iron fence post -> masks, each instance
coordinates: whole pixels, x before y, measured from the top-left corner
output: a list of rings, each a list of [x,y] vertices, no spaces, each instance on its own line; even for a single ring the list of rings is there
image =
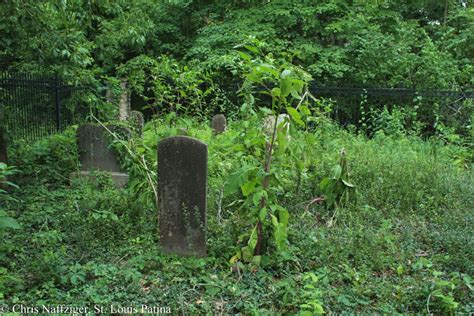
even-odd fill
[[[56,127],[58,132],[60,131],[61,127],[61,121],[60,123],[61,115],[61,103],[59,91],[60,87],[59,77],[56,74],[54,82],[55,94],[56,117]]]

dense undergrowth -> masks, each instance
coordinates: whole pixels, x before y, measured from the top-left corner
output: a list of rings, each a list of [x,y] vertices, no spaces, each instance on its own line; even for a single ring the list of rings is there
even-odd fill
[[[12,149],[12,162],[21,171],[12,179],[22,187],[1,195],[3,210],[21,225],[20,229],[1,228],[0,303],[9,305],[22,303],[33,305],[46,304],[103,305],[128,306],[155,305],[171,307],[173,313],[232,313],[255,314],[336,312],[423,313],[474,312],[472,282],[474,255],[472,241],[474,181],[471,165],[457,158],[463,149],[455,146],[423,141],[416,137],[403,135],[387,136],[382,131],[370,138],[345,131],[326,120],[319,121],[317,127],[292,134],[288,147],[302,147],[292,152],[302,154],[297,160],[287,155],[275,155],[271,193],[277,203],[289,211],[290,216],[286,246],[280,251],[272,238],[268,240],[268,247],[257,267],[234,258],[245,244],[256,218],[248,217],[245,190],[228,191],[230,179],[247,164],[261,161],[263,144],[250,142],[252,135],[263,135],[262,123],[255,116],[239,122],[231,121],[227,132],[214,137],[207,123],[185,118],[150,121],[147,125],[142,139],[135,138],[127,144],[136,152],[144,154],[148,163],[156,170],[156,147],[159,140],[167,136],[186,133],[207,143],[209,152],[208,225],[208,258],[181,258],[163,255],[158,248],[156,211],[151,193],[132,158],[125,154],[122,158],[131,175],[131,187],[116,191],[107,175],[99,173],[95,183],[79,178],[70,185],[67,175],[78,168],[74,129],[32,145],[19,145]],[[332,179],[343,149],[347,170],[346,179],[351,185],[349,194],[330,205],[317,199],[328,195],[321,183],[325,178]]]
[[[2,71],[61,76],[66,83],[81,87],[81,93],[63,101],[62,106],[74,112],[87,107],[87,120],[116,123],[120,94],[131,93],[132,107],[145,112],[148,120],[142,137],[136,135],[130,140],[113,140],[130,178],[128,188],[117,191],[106,173],[97,172],[94,182],[79,177],[70,182],[69,174],[79,169],[75,127],[32,144],[20,142],[7,125],[10,166],[0,162],[0,315],[8,305],[114,305],[119,313],[118,306],[169,306],[174,314],[309,314],[354,312],[359,313],[473,313],[474,248],[472,235],[474,200],[473,101],[466,94],[457,100],[446,97],[436,98],[414,94],[412,98],[370,98],[366,92],[352,100],[314,97],[314,86],[386,87],[396,89],[472,91],[474,14],[470,1],[308,1],[304,0],[250,1],[42,1],[26,0],[5,2],[0,11]],[[208,256],[204,258],[181,258],[162,254],[158,245],[156,195],[157,143],[165,137],[185,134],[208,143]],[[208,120],[215,113],[226,113],[230,128],[223,134],[213,136]],[[6,90],[0,116],[20,113],[11,101],[19,97],[17,90]],[[268,116],[283,113],[283,124],[271,124]],[[21,100],[39,111],[38,100]],[[121,79],[129,80],[125,89]]]

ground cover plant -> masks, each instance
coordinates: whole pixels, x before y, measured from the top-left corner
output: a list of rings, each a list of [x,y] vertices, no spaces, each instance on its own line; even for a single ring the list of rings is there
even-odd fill
[[[40,176],[27,166],[19,177],[22,188],[7,192],[8,199],[2,199],[3,212],[18,224],[3,227],[1,292],[3,303],[52,304],[59,302],[79,305],[110,304],[125,306],[136,304],[168,306],[178,313],[238,313],[251,314],[343,312],[472,312],[472,295],[473,251],[471,234],[474,185],[472,171],[455,162],[455,146],[443,146],[433,155],[433,144],[414,137],[392,136],[380,133],[371,139],[345,131],[322,117],[315,130],[293,134],[288,146],[305,146],[303,166],[296,166],[288,155],[275,156],[275,180],[278,184],[272,189],[278,204],[287,209],[290,217],[284,251],[278,248],[278,240],[268,240],[270,251],[263,253],[258,266],[234,258],[248,242],[250,232],[257,218],[249,218],[245,206],[248,182],[241,180],[238,192],[223,193],[233,175],[255,157],[248,152],[262,146],[245,141],[251,134],[264,134],[258,115],[239,122],[231,121],[228,132],[215,136],[205,123],[187,118],[148,122],[142,141],[135,140],[136,149],[144,154],[152,166],[156,164],[156,144],[159,139],[179,133],[181,128],[186,128],[188,135],[205,141],[209,147],[208,257],[199,259],[161,255],[157,245],[156,210],[153,204],[142,204],[139,195],[144,191],[115,189],[106,174],[98,175],[96,183],[80,180],[70,186],[66,179],[57,179],[56,173],[75,170],[77,157],[70,155],[71,165],[60,161],[48,163],[49,174]],[[58,139],[64,139],[63,156],[75,150],[74,133],[67,132],[29,147],[21,146],[14,154],[13,162],[19,165],[40,164],[46,151],[50,156],[57,147]],[[329,202],[326,181],[336,181],[343,178],[353,191],[349,196],[338,194]],[[315,201],[316,197],[326,197],[327,201]]]
[[[76,125],[34,142],[25,142],[8,133],[8,126],[0,122],[8,143],[8,163],[0,162],[0,313],[39,313],[41,305],[87,307],[95,313],[134,314],[139,312],[180,314],[307,315],[350,313],[375,314],[470,314],[474,312],[473,278],[474,142],[472,87],[472,38],[474,22],[472,5],[465,1],[316,1],[104,1],[7,1],[0,10],[0,53],[2,70],[60,76],[67,83],[83,91],[62,104],[66,108],[89,108],[89,114],[82,121],[102,126],[130,180],[125,188],[117,189],[109,173],[94,170],[92,178],[69,176],[80,169]],[[167,255],[160,249],[158,228],[157,145],[163,139],[180,134],[197,139],[208,145],[207,256],[202,258]],[[314,96],[315,84],[392,88],[408,87],[418,90],[452,90],[460,99],[431,99],[415,94],[410,100],[397,98],[377,103],[364,93],[357,102]],[[119,100],[122,92],[130,93],[133,108],[146,114],[144,129],[132,120],[118,120]],[[0,117],[15,115],[5,103],[18,97],[15,89],[1,90]],[[228,130],[218,134],[210,127],[213,114],[225,113]]]

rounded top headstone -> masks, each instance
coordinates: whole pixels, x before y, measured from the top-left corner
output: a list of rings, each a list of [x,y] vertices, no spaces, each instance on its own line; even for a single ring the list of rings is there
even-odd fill
[[[158,145],[166,145],[172,143],[188,144],[207,147],[207,144],[195,138],[187,136],[181,135],[176,135],[178,136],[173,136],[165,138],[160,141]]]
[[[226,121],[226,117],[222,114],[217,114],[216,116],[215,114],[212,120],[212,126],[213,132],[214,134],[218,134],[223,133],[226,129],[227,122]]]

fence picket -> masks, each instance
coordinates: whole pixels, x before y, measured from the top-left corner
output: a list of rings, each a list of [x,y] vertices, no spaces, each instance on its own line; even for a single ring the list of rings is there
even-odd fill
[[[87,106],[85,105],[79,109],[69,110],[65,103],[80,95],[85,88],[68,85],[63,82],[61,78],[57,76],[52,78],[44,76],[38,76],[31,74],[2,72],[0,75],[0,106],[4,107],[6,116],[4,120],[6,131],[10,139],[19,140],[34,141],[61,131],[72,124],[85,120],[88,112]]]

